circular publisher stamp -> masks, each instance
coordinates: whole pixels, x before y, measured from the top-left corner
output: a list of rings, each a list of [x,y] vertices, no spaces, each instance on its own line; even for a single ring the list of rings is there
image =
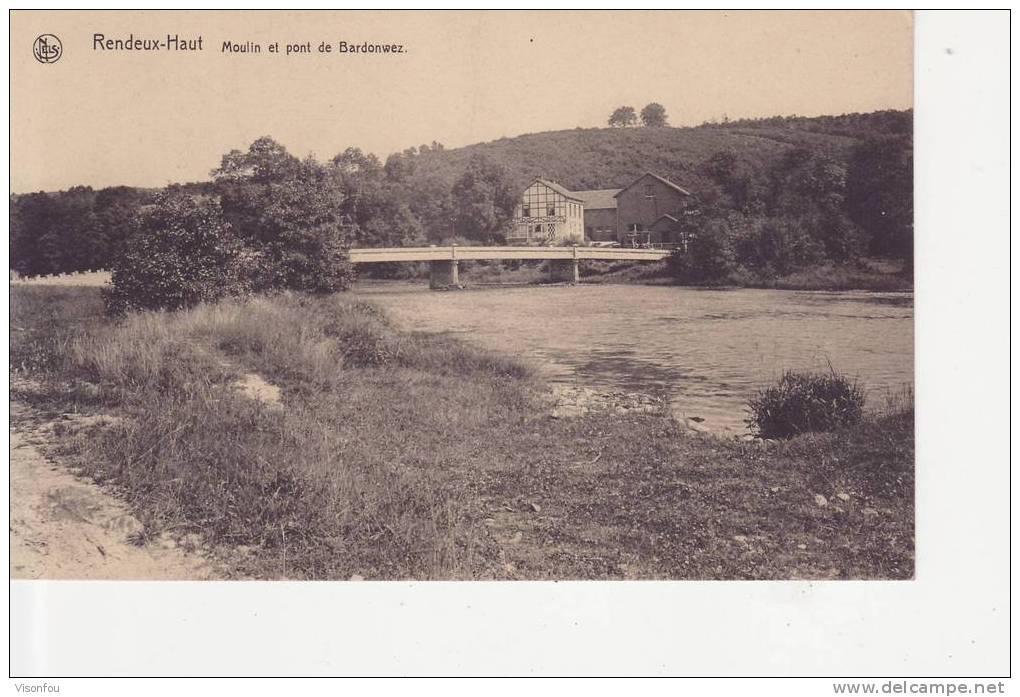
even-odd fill
[[[53,63],[59,60],[63,53],[62,44],[59,38],[52,34],[42,34],[35,39],[33,46],[33,53],[37,61],[44,64]]]

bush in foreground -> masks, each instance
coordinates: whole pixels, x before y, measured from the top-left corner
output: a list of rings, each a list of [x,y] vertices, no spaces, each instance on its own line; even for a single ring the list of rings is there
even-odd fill
[[[285,290],[325,295],[347,289],[353,277],[341,208],[344,194],[333,171],[312,159],[298,160],[269,138],[257,139],[246,154],[236,150],[224,156],[222,166],[214,172],[214,195],[195,194],[184,187],[171,187],[150,206],[143,207],[131,225],[134,231],[113,266],[111,291],[107,295],[108,310],[115,315],[130,310],[179,310],[226,297]]]
[[[807,373],[787,371],[777,384],[764,389],[748,401],[752,416],[747,422],[761,438],[789,438],[801,433],[830,430],[857,423],[862,419],[865,395],[855,381],[833,371],[828,374]]]
[[[165,194],[154,205],[144,210],[137,221],[138,229],[114,263],[112,271],[112,288],[103,295],[109,312],[119,314],[131,310],[178,309],[240,293],[246,288],[242,261],[245,257],[217,201],[211,197]]]

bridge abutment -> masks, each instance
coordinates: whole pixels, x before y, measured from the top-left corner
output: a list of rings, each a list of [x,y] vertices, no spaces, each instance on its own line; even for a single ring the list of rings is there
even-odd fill
[[[550,279],[554,282],[564,282],[576,284],[579,283],[579,259],[569,259],[567,260],[553,260],[549,262]]]
[[[430,289],[441,289],[453,286],[459,286],[459,261],[455,260],[437,260],[429,262],[429,281]]]

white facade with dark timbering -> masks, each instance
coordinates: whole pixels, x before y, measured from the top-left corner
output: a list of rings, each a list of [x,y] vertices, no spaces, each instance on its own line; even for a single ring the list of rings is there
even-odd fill
[[[554,182],[536,178],[525,190],[515,210],[512,226],[508,238],[508,244],[515,245],[552,244],[574,241],[580,243],[584,238],[584,212],[582,199]]]

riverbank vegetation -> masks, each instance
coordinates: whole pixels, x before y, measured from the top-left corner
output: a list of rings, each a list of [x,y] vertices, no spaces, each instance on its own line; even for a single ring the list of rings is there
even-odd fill
[[[913,573],[913,413],[907,407],[826,433],[807,434],[774,443],[725,440],[684,430],[668,415],[591,413],[578,418],[553,418],[544,385],[524,363],[444,337],[401,331],[373,306],[344,295],[284,294],[204,303],[178,312],[133,312],[118,320],[107,317],[98,289],[13,286],[11,312],[12,398],[32,406],[38,419],[69,413],[112,416],[82,429],[56,428],[48,453],[126,499],[144,525],[140,544],[161,534],[196,537],[228,574],[261,578],[701,578],[910,578]],[[280,388],[280,399],[254,399],[238,385],[253,375]]]
[[[647,170],[669,178],[696,194],[701,216],[691,218],[688,251],[669,266],[675,283],[796,288],[823,283],[825,274],[836,274],[838,287],[872,288],[874,280],[861,265],[868,259],[890,259],[907,269],[899,285],[909,285],[913,255],[912,150],[912,111],[885,111],[816,118],[789,117],[710,123],[695,127],[577,129],[526,135],[449,150],[436,142],[391,154],[383,160],[352,145],[326,161],[296,157],[268,136],[257,140],[246,150],[227,153],[208,181],[172,185],[161,191],[118,186],[98,191],[83,186],[60,192],[16,193],[10,199],[12,270],[26,276],[115,267],[138,246],[129,241],[147,226],[145,211],[168,196],[207,199],[220,207],[225,220],[224,237],[238,240],[250,254],[239,266],[260,283],[281,287],[305,286],[322,276],[304,262],[283,258],[281,250],[303,245],[330,260],[341,257],[344,246],[405,246],[449,243],[502,244],[521,190],[539,173],[573,189],[622,187]],[[395,273],[383,267],[362,269],[366,275]]]
[[[767,275],[756,273],[745,268],[731,269],[727,273],[693,285],[704,285],[714,287],[729,287],[813,291],[836,291],[859,290],[882,292],[904,292],[913,290],[913,268],[902,261],[864,258],[850,265],[827,264],[794,270],[784,275]],[[680,284],[673,271],[671,261],[652,263],[618,262],[583,262],[581,269],[581,282],[603,284],[675,285]]]

